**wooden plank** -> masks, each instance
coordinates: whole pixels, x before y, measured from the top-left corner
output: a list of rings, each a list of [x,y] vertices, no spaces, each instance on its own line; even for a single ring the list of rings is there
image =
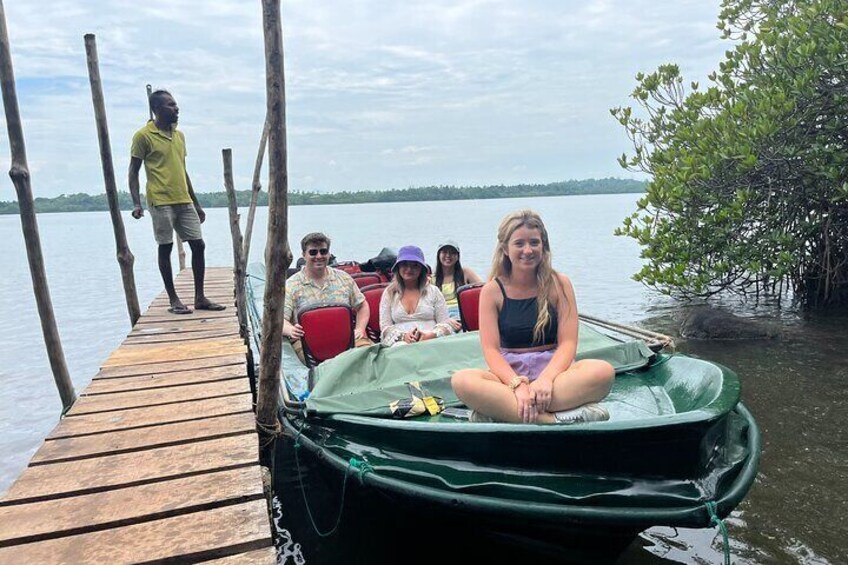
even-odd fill
[[[242,352],[237,354],[226,354],[195,360],[164,362],[159,362],[129,366],[104,367],[95,375],[94,380],[101,379],[122,378],[127,377],[184,371],[189,371],[207,368],[235,365],[246,366],[246,353]]]
[[[29,462],[31,466],[53,462],[156,448],[230,435],[255,433],[255,416],[251,413],[236,414],[118,431],[107,433],[54,439],[45,441]]]
[[[122,347],[113,352],[104,363],[103,367],[121,366],[158,363],[172,361],[184,361],[229,354],[246,353],[246,346],[240,338],[223,338],[215,340],[203,340],[196,342],[181,344],[160,344],[130,348]]]
[[[125,410],[94,413],[65,418],[56,426],[47,439],[53,439],[143,427],[252,411],[252,395],[248,393],[212,399],[195,400],[161,406],[134,408]]]
[[[128,346],[131,347],[140,345],[161,344],[172,343],[176,342],[185,343],[201,340],[229,338],[239,338],[239,328],[232,326],[231,327],[188,333],[175,333],[141,336],[129,336],[123,343],[122,347]]]
[[[238,328],[233,328],[227,332],[223,330],[211,332],[207,335],[202,335],[197,333],[188,335],[149,336],[145,338],[138,339],[128,338],[121,345],[121,349],[134,348],[146,345],[172,345],[183,344],[187,347],[192,347],[196,344],[201,348],[206,341],[239,340],[244,346],[244,340],[240,338]]]
[[[224,380],[235,378],[242,378],[247,379],[247,368],[242,364],[185,371],[134,376],[117,379],[101,379],[93,381],[85,390],[85,396],[100,394],[159,388],[174,386],[187,385]]]
[[[157,335],[137,336],[130,336],[123,342],[123,346],[131,346],[158,344],[167,344],[177,342],[189,342],[206,339],[229,338],[240,338],[240,333],[238,328],[223,328],[218,330],[207,331],[172,333],[165,333]]]
[[[31,467],[14,483],[0,501],[0,505],[60,496],[77,495],[120,487],[129,486],[228,468],[258,464],[258,439],[252,435],[235,436],[149,450]]]
[[[193,562],[268,547],[272,542],[265,500],[257,500],[245,503],[172,517],[160,520],[33,543],[0,548],[0,563],[137,563],[167,559]]]
[[[235,395],[249,392],[249,384],[247,379],[235,379],[198,385],[176,386],[165,389],[159,389],[124,392],[105,395],[82,396],[68,413],[68,417],[96,412],[104,412],[120,410],[136,407],[168,405],[186,401]]]
[[[264,549],[240,554],[204,562],[204,565],[262,565],[276,565],[277,561],[277,553],[275,547],[269,547]]]
[[[180,315],[168,313],[159,314],[155,313],[142,315],[137,322],[137,324],[159,323],[173,320],[176,317],[186,320],[199,319],[224,319],[229,318],[236,319],[236,314],[235,309],[230,308],[223,311],[194,311],[189,314],[182,314]]]
[[[234,503],[264,499],[260,467],[257,465],[181,478],[68,498],[8,506],[0,506],[0,521],[4,526],[0,531],[0,546],[24,543],[122,526]]]
[[[195,320],[184,320],[180,318],[158,324],[147,324],[140,326],[135,326],[127,336],[130,337],[176,333],[197,332],[210,331],[218,329],[226,329],[234,327],[238,327],[237,319]]]

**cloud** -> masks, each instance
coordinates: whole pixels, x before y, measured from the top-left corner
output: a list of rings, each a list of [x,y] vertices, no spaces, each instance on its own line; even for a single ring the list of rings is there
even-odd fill
[[[597,0],[581,3],[528,0],[519,4],[505,0],[431,0],[413,3],[365,0],[355,2],[284,0],[283,11],[290,179],[297,185],[333,190],[419,185],[549,181],[592,176],[626,176],[614,159],[629,147],[625,134],[609,116],[607,109],[627,103],[637,71],[649,71],[666,62],[679,62],[687,79],[702,80],[718,64],[729,45],[720,41],[715,26],[720,1]],[[5,9],[35,192],[40,195],[103,190],[82,35],[95,32],[119,187],[123,185],[130,136],[146,121],[145,84],[171,89],[181,107],[181,126],[187,135],[190,170],[199,190],[221,189],[221,147],[233,147],[235,174],[250,176],[265,115],[265,62],[259,2],[233,0],[199,3],[195,0],[76,0],[44,0],[12,3]],[[13,198],[10,182],[0,183],[0,200]],[[8,167],[8,150],[1,150],[0,167]],[[0,139],[8,147],[4,127]]]

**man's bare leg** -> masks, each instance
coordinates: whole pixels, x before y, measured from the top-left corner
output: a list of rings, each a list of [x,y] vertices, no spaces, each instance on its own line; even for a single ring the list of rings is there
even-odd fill
[[[171,262],[171,254],[173,247],[173,243],[167,244],[160,244],[158,248],[158,264],[161,276],[167,293],[169,298],[171,312],[177,314],[191,313],[191,310],[182,303],[177,294],[174,286]]]
[[[223,310],[227,307],[211,302],[205,295],[204,289],[205,267],[205,242],[201,239],[187,241],[192,251],[192,266],[194,281],[195,292],[194,307],[199,310],[211,310],[216,311]]]

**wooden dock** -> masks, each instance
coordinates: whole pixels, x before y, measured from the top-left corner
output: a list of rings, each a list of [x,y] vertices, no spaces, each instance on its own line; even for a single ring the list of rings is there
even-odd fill
[[[152,563],[156,562],[275,563],[275,555],[258,457],[258,444],[246,365],[246,346],[238,334],[238,324],[233,303],[233,278],[231,269],[208,269],[206,277],[207,295],[214,301],[229,305],[224,312],[200,312],[178,316],[167,313],[168,301],[164,293],[155,299],[119,348],[110,355],[88,387],[34,455],[28,467],[0,501],[0,563]],[[176,277],[177,291],[189,305],[194,292],[190,269]]]

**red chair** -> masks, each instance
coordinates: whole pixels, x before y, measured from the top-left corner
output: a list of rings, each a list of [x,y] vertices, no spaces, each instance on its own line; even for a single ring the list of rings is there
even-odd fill
[[[461,286],[456,291],[461,323],[463,331],[467,332],[479,330],[479,300],[481,291],[484,283],[473,283]]]
[[[365,287],[383,282],[381,276],[376,273],[354,273],[351,275],[360,290]]]
[[[307,367],[311,368],[345,351],[354,347],[355,316],[353,311],[348,305],[327,304],[308,306],[297,313],[297,318],[304,331],[302,342],[304,355]]]
[[[360,288],[369,306],[370,315],[366,330],[369,339],[375,342],[380,342],[381,330],[379,322],[379,311],[381,299],[384,291],[389,283],[379,283]]]
[[[360,273],[361,269],[360,264],[354,261],[345,261],[336,263],[333,267],[340,270],[352,275],[355,273]]]

